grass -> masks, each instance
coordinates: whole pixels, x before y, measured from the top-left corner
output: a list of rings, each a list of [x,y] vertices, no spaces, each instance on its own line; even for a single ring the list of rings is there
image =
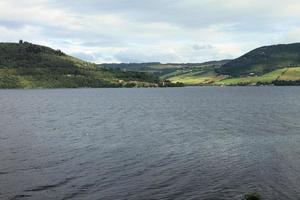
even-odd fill
[[[287,68],[282,68],[284,69],[278,69],[260,76],[248,76],[236,78],[228,78],[215,83],[219,85],[230,85],[247,84],[255,84],[259,82],[263,83],[267,83],[271,84],[273,81],[279,79],[282,74],[286,72]]]
[[[300,67],[294,67],[292,68],[288,68],[285,73],[281,76],[280,76],[279,80],[290,81],[290,80],[295,81],[300,80]]]
[[[300,65],[300,53],[299,55],[300,47],[300,43],[293,43],[295,44],[276,45],[261,47],[251,51],[244,55],[234,60],[223,65],[219,70],[220,73],[225,74],[236,77],[242,76],[246,76],[251,73],[254,73],[258,75],[262,75],[266,73],[272,71],[286,67],[295,67]]]
[[[236,77],[228,77],[218,74],[212,70],[210,71],[186,72],[181,74],[177,73],[173,73],[173,75],[168,79],[173,82],[181,82],[187,85],[252,85],[260,83],[265,84],[272,84],[272,82],[277,80],[288,81],[296,81],[300,80],[300,67],[286,67],[269,72],[259,76],[245,76],[234,78]]]
[[[160,86],[162,83],[157,76],[140,72],[126,72],[115,69],[105,69],[97,67],[95,64],[84,61],[65,54],[59,50],[55,50],[47,47],[24,42],[25,43],[0,43],[0,88],[66,88],[89,87],[153,87]],[[173,86],[169,82],[168,86]]]
[[[17,68],[2,68],[0,71],[0,88],[66,88],[89,87],[157,87],[160,83],[158,78],[154,76],[143,73],[135,72],[123,72],[119,70],[114,70],[114,71],[102,69],[78,69],[74,71],[73,69],[68,70],[64,69],[62,70],[55,68],[56,69],[46,68],[35,68],[31,69]]]
[[[175,82],[181,82],[185,84],[186,85],[198,85],[211,84],[215,82],[217,82],[225,78],[224,76],[221,76],[217,74],[213,71],[208,71],[210,72],[198,73],[190,73],[176,76],[169,78],[170,81]]]

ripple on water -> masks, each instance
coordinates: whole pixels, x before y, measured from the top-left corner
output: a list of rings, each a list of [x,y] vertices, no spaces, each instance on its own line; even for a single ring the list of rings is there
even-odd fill
[[[267,200],[300,200],[300,123],[300,93],[298,87],[229,87],[225,88],[209,87],[194,88],[140,89],[88,89],[66,90],[0,90],[0,153],[0,199],[72,199],[138,200],[142,199],[189,200],[240,200],[243,194],[257,191]]]

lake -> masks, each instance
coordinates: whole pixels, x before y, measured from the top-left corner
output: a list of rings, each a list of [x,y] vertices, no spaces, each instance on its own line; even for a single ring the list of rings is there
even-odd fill
[[[29,199],[38,200],[42,199],[65,200],[69,199],[88,200],[214,200],[239,200],[246,192],[259,192],[264,199],[273,200],[300,200],[300,87],[185,87],[187,88],[125,89],[64,89],[42,90],[0,90],[0,199]]]

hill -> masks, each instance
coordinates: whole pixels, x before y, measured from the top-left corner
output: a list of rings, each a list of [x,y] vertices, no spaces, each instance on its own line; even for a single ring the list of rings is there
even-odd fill
[[[249,74],[262,75],[281,68],[290,67],[300,66],[300,43],[295,43],[293,44],[283,44],[270,46],[266,46],[258,48],[242,56],[223,65],[218,71],[219,73],[228,75],[236,77],[240,76],[244,76]]]
[[[67,55],[61,51],[52,49],[48,47],[42,46],[20,41],[19,43],[0,43],[0,88],[66,88],[89,87],[154,87],[164,85],[174,86],[168,82],[163,84],[156,76],[138,72],[126,72],[115,69],[108,69],[98,68],[95,64],[87,62],[81,60]]]
[[[61,51],[42,46],[20,41],[19,43],[0,43],[0,88],[66,88],[89,87],[137,87],[182,86],[181,82],[187,85],[268,85],[272,84],[277,85],[300,85],[300,43],[268,46],[258,48],[234,60],[228,60],[214,61],[202,63],[170,63],[164,64],[156,62],[148,63],[140,63],[102,64],[98,65],[81,60],[67,55]]]
[[[218,67],[210,67],[204,68],[199,72],[180,73],[172,75],[168,77],[172,82],[181,82],[187,85],[271,85],[269,84],[278,85],[300,85],[300,43],[294,43],[294,44],[266,46],[254,50],[236,59],[229,61]]]
[[[203,68],[212,67],[219,67],[224,64],[228,62],[230,60],[223,60],[221,61],[213,61],[201,63],[169,63],[163,64],[159,62],[139,63],[111,63],[99,64],[98,66],[102,68],[111,69],[119,69],[123,71],[131,71],[144,72],[151,73],[155,75],[159,76],[162,78],[167,78],[174,75],[175,74],[181,74],[191,72],[191,70],[195,72],[196,71],[203,70]]]
[[[196,65],[191,67],[180,68],[170,73],[161,76],[162,79],[168,79],[172,82],[181,82],[187,85],[205,85],[210,84],[218,80],[224,79],[223,78],[223,76],[219,76],[215,71],[221,67],[221,66],[230,61],[231,60],[222,60],[220,61],[214,61],[202,63]]]

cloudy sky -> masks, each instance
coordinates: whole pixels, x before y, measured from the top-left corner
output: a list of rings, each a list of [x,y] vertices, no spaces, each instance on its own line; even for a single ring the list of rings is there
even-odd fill
[[[69,54],[97,63],[110,62],[148,62],[152,61],[167,62],[199,62],[237,57],[246,52],[259,46],[272,44],[300,42],[300,0],[294,0],[153,0],[28,0],[24,1],[16,0],[0,0],[0,42],[15,42],[21,39],[31,42],[50,46],[56,49],[60,49]]]

